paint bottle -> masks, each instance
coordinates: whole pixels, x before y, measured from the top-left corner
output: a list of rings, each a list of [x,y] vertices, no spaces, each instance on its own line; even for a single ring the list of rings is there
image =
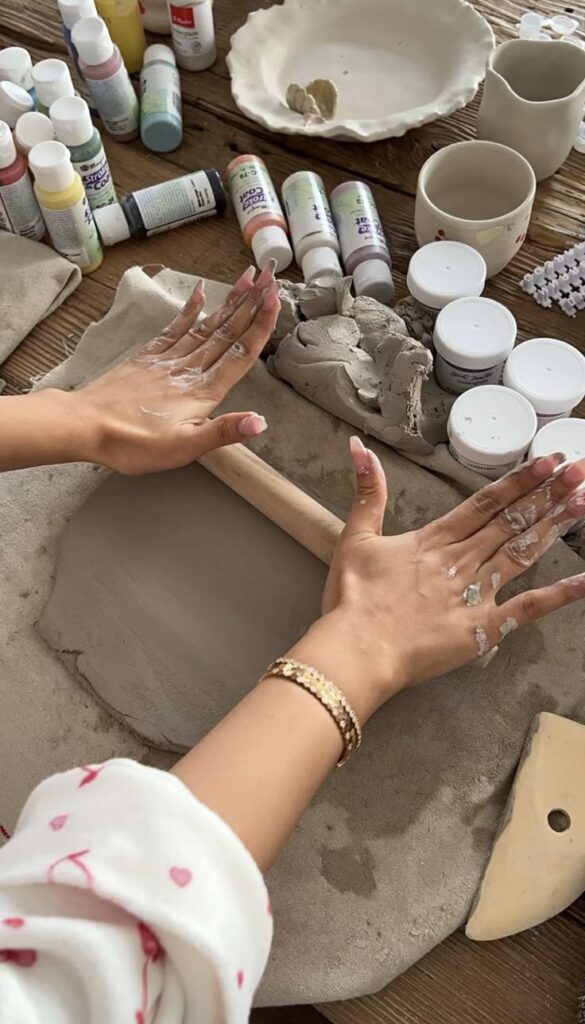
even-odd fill
[[[209,67],[215,62],[217,55],[215,41],[212,0],[169,0],[168,6],[171,28],[173,48],[176,54],[178,66],[187,70],[200,71]]]
[[[50,141],[54,139],[55,135],[54,129],[51,121],[47,116],[36,111],[32,111],[21,115],[16,124],[14,131],[14,139],[17,149],[24,157],[28,157],[30,151],[38,142]]]
[[[346,273],[353,275],[355,294],[369,296],[384,304],[389,304],[394,295],[394,285],[391,272],[391,257],[381,222],[371,190],[367,184],[357,181],[351,181],[339,185],[331,195],[331,204],[334,221],[341,246],[342,259]]]
[[[27,50],[22,47],[13,46],[0,50],[0,81],[9,81],[23,89],[29,93],[34,103],[36,98],[32,73],[32,59]]]
[[[29,153],[29,165],[35,179],[35,193],[41,209],[53,247],[63,256],[79,266],[83,274],[91,273],[99,267],[104,259],[97,231],[80,178],[73,168],[69,151],[63,144],[57,141],[39,143]]]
[[[491,479],[497,479],[516,467],[525,456],[534,438],[537,427],[536,415],[529,401],[516,391],[497,385],[489,385],[469,390],[459,396],[452,407],[448,424],[449,449],[453,457],[464,466]]]
[[[39,241],[45,236],[46,230],[41,211],[34,193],[33,187],[28,171],[26,159],[17,152],[10,127],[4,122],[0,121],[0,229]]]
[[[51,104],[56,100],[62,97],[73,97],[75,92],[69,69],[64,61],[57,59],[47,59],[41,61],[34,66],[32,74],[37,96],[37,110],[41,113],[47,115]]]
[[[174,54],[170,47],[160,44],[148,46],[144,55],[144,63],[140,78],[141,138],[144,145],[153,152],[169,152],[177,148],[182,142],[181,84]]]
[[[557,339],[547,338],[537,338],[523,343],[516,348],[506,363],[503,380],[504,384],[525,396],[536,411],[539,426],[543,426],[552,420],[568,417],[585,396],[585,357],[573,346]]]
[[[86,83],[79,65],[79,56],[72,38],[72,30],[77,21],[85,17],[97,17],[97,12],[94,0],[57,0],[63,24],[63,37],[76,70],[79,89],[79,92],[88,103],[93,118],[99,116],[97,109],[94,104],[90,91]]]
[[[130,238],[141,240],[172,229],[219,214],[225,210],[227,199],[219,173],[215,170],[200,171],[129,194],[120,203],[95,210],[94,216],[102,242],[106,245],[114,245]]]
[[[566,456],[567,463],[585,459],[585,419],[575,418],[560,418],[549,423],[538,430],[531,447],[529,455],[530,458],[544,457],[562,451]]]
[[[144,29],[155,34],[171,35],[171,28],[169,12],[167,0],[139,0],[142,21]]]
[[[464,297],[479,297],[484,290],[487,272],[485,260],[479,252],[470,246],[460,242],[445,240],[424,245],[414,253],[410,261],[407,276],[407,286],[410,294],[417,304],[426,312],[436,317],[441,310],[450,303]]]
[[[127,71],[118,49],[111,40],[106,24],[102,19],[90,17],[79,20],[73,28],[72,39],[78,51],[80,68],[92,94],[95,103],[107,131],[120,142],[132,141],[138,137],[139,119],[138,101]]]
[[[111,39],[118,48],[128,72],[132,74],[139,72],[142,66],[146,43],[138,0],[96,0],[96,5],[99,16],[104,20],[108,28]]]
[[[33,111],[34,107],[33,101],[29,93],[22,88],[8,81],[2,81],[0,84],[0,119],[8,124],[11,129],[14,129],[19,118],[25,113]]]
[[[286,233],[287,225],[277,194],[265,164],[259,157],[252,155],[243,155],[234,159],[228,166],[226,171],[228,186],[237,217],[245,242],[251,247],[258,267],[262,270],[271,258],[277,260],[277,271],[281,271],[288,267],[292,261],[293,255]]]
[[[286,179],[282,187],[282,196],[286,212],[297,265],[302,268],[305,281],[310,283],[324,276],[342,276],[343,272],[339,260],[340,247],[323,181],[317,174],[309,171],[301,171],[293,174]]]
[[[99,131],[93,125],[88,106],[81,97],[69,97],[56,100],[51,107],[51,118],[57,139],[68,148],[74,170],[79,173],[91,211],[117,202],[117,197],[109,165]]]
[[[491,299],[479,297],[464,297],[448,304],[441,311],[436,320],[433,337],[435,349],[434,369],[437,382],[447,392],[458,395],[472,388],[492,384],[500,384],[505,363],[514,348],[517,332],[517,325],[513,316],[505,306]]]

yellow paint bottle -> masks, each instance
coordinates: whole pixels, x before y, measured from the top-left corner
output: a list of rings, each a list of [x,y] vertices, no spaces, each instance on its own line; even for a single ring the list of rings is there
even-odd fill
[[[70,153],[66,146],[56,141],[46,141],[33,146],[28,156],[29,167],[35,179],[34,189],[53,247],[63,256],[78,266],[83,274],[90,274],[102,264],[103,253],[96,227],[85,193],[81,179],[72,166]]]
[[[106,22],[112,41],[119,49],[125,65],[129,73],[133,74],[141,71],[146,43],[138,0],[96,0],[96,7],[101,18]]]

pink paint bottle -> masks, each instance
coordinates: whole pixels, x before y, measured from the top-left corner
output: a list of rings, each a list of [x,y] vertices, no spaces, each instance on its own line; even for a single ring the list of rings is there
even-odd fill
[[[32,183],[28,171],[27,161],[21,154],[17,153],[11,130],[7,123],[0,121],[0,229],[38,241],[44,238],[46,229],[39,205],[35,196]]]
[[[293,255],[287,235],[287,224],[275,189],[264,161],[255,155],[242,155],[231,161],[227,168],[227,182],[238,221],[245,241],[252,249],[258,268],[263,269],[271,259],[276,259],[278,272],[286,269],[292,261]]]
[[[87,84],[104,125],[110,135],[123,142],[135,140],[139,134],[139,107],[137,97],[119,51],[112,41],[107,26],[102,19],[93,17],[79,19],[72,29],[72,41],[78,53],[80,69]]]

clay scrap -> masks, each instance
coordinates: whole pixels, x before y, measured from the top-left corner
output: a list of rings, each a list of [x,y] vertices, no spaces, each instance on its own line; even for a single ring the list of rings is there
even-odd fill
[[[335,117],[338,100],[338,92],[334,83],[328,79],[315,79],[304,87],[294,83],[289,86],[286,93],[286,101],[289,108],[308,117],[323,120],[329,120]]]

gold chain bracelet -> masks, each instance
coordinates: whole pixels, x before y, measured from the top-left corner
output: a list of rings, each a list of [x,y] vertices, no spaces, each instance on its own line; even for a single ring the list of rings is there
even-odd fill
[[[362,734],[358,718],[347,700],[337,686],[314,668],[286,658],[279,658],[269,666],[263,678],[272,676],[281,677],[297,684],[316,697],[333,718],[343,740],[344,748],[342,756],[337,763],[338,767],[344,766],[361,744]]]

